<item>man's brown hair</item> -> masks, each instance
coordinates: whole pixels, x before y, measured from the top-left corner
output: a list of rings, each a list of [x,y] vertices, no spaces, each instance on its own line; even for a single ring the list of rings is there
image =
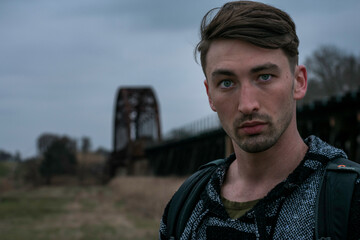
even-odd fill
[[[257,2],[247,1],[236,1],[227,3],[220,8],[215,8],[209,11],[203,18],[201,24],[201,39],[194,50],[200,52],[200,58],[202,67],[205,74],[206,62],[206,57],[212,41],[220,39],[237,39],[242,40],[263,48],[274,49],[282,49],[288,58],[291,70],[293,71],[298,61],[298,50],[299,40],[296,34],[295,25],[293,21],[289,15],[283,11],[272,6]],[[212,17],[216,11],[218,12]]]

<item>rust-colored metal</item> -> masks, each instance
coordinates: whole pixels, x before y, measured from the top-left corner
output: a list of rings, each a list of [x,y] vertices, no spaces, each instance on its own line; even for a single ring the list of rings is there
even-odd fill
[[[161,139],[161,130],[158,104],[154,93],[151,87],[128,87],[118,89],[115,101],[113,132],[113,150],[109,162],[108,170],[109,170],[110,177],[114,176],[118,167],[130,165],[133,161],[144,157],[144,149],[147,144],[160,141]]]

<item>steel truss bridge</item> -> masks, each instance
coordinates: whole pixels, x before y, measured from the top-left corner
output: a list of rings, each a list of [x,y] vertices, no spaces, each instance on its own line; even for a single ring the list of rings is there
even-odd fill
[[[201,165],[211,160],[224,157],[233,151],[231,142],[221,127],[215,115],[204,118],[167,133],[162,140],[161,135],[160,119],[158,103],[154,93],[150,87],[131,88],[120,88],[117,93],[114,112],[113,137],[113,150],[106,167],[108,176],[113,177],[119,168],[125,168],[128,173],[136,173],[136,163],[140,161],[146,162],[147,173],[158,175],[187,175],[193,172]],[[360,89],[340,95],[299,107],[297,111],[298,127],[301,135],[305,137],[311,134],[315,135],[335,146],[344,149],[352,160],[360,162]]]

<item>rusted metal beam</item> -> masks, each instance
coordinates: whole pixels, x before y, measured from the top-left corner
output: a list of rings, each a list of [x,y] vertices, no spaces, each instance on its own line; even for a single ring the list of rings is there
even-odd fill
[[[137,159],[145,157],[144,149],[147,144],[161,141],[161,130],[158,103],[156,99],[155,94],[151,87],[120,87],[117,92],[115,102],[113,129],[113,150],[108,162],[107,170],[112,178],[116,172],[116,169],[121,166],[125,167],[130,165]]]

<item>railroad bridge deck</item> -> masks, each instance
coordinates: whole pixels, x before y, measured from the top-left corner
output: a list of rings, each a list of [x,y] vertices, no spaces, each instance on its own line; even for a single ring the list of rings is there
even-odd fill
[[[124,117],[119,118],[118,116],[131,115],[132,110],[124,113],[120,108],[121,104],[117,104],[117,109],[115,113],[114,140],[114,149],[110,163],[113,168],[111,173],[115,174],[116,167],[123,165],[130,166],[139,159],[147,159],[148,166],[152,173],[158,175],[187,175],[193,172],[201,165],[211,160],[227,156],[232,150],[231,142],[221,127],[217,119],[216,115],[199,120],[184,127],[174,130],[161,141],[158,107],[152,106],[152,110],[145,114],[147,116],[157,116],[155,117],[144,117],[145,120],[139,121],[134,117],[129,117],[126,124],[122,123],[115,124],[118,121],[124,121]],[[325,100],[315,102],[297,108],[297,120],[298,126],[301,136],[305,137],[311,134],[315,135],[335,146],[344,149],[350,159],[360,162],[360,89],[347,93],[341,96],[332,97]],[[154,128],[158,134],[149,135],[146,142],[141,134],[131,133],[137,129],[145,129],[145,132],[154,132]],[[122,145],[124,148],[118,151],[119,139],[121,139],[119,132],[128,139],[127,143]],[[137,110],[139,114],[135,115],[141,117],[141,111]],[[134,152],[135,146],[138,146],[138,150]],[[149,129],[145,126],[153,126]],[[117,111],[122,111],[120,115]],[[149,125],[149,120],[153,123]]]

